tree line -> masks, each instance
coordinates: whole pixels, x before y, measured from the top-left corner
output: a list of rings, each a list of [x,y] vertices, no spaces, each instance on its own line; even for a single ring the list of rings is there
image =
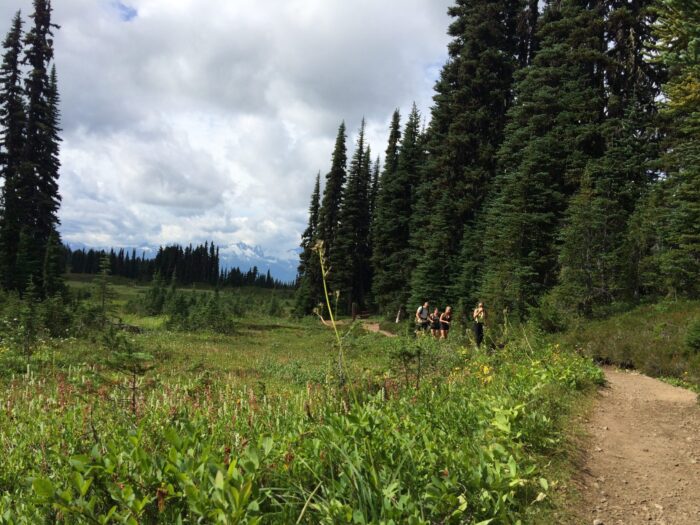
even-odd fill
[[[554,323],[561,312],[589,315],[601,305],[671,295],[700,296],[700,97],[700,68],[696,45],[700,34],[700,13],[695,0],[588,0],[549,0],[542,6],[535,0],[457,0],[450,9],[448,58],[436,83],[429,124],[424,130],[415,105],[402,128],[399,110],[393,113],[383,165],[372,163],[361,126],[352,160],[347,164],[345,125],[341,123],[322,192],[319,173],[311,198],[308,226],[303,235],[298,277],[297,312],[308,313],[324,301],[318,250],[322,245],[331,293],[339,292],[339,308],[347,310],[352,303],[392,316],[403,305],[434,301],[467,307],[483,299],[496,315],[541,316]]]
[[[59,27],[51,22],[52,7],[49,0],[34,0],[28,31],[24,30],[24,21],[19,11],[15,14],[9,31],[2,44],[2,63],[0,67],[0,176],[3,181],[0,215],[0,278],[3,288],[23,292],[29,287],[40,296],[50,296],[62,291],[61,241],[58,230],[59,220],[57,215],[61,200],[58,190],[60,127],[59,100],[56,69],[53,58],[53,30]]]
[[[24,295],[29,289],[33,298],[50,297],[64,292],[63,275],[67,269],[74,273],[97,274],[102,271],[102,259],[107,258],[110,274],[134,279],[151,280],[156,275],[179,284],[206,283],[216,286],[249,286],[276,288],[291,286],[254,267],[246,271],[236,268],[220,268],[219,249],[212,243],[184,248],[176,245],[161,247],[153,259],[124,250],[72,250],[60,241],[58,212],[61,201],[58,185],[59,169],[60,124],[59,97],[53,47],[54,30],[59,27],[50,20],[53,11],[50,0],[34,0],[29,26],[25,32],[25,21],[18,10],[2,45],[2,63],[0,67],[0,177],[3,183],[0,193],[0,287]]]
[[[251,286],[263,288],[288,288],[292,284],[283,282],[272,277],[269,270],[265,273],[260,272],[256,265],[245,272],[238,267],[220,268],[219,247],[212,243],[206,242],[200,245],[183,247],[178,245],[160,247],[155,256],[148,258],[145,254],[137,255],[136,250],[111,250],[81,249],[73,250],[69,247],[64,248],[65,266],[69,272],[77,274],[98,274],[105,270],[103,261],[107,260],[106,269],[110,275],[143,281],[151,281],[155,278],[180,285],[189,285],[195,283],[209,284],[218,287],[234,287]]]

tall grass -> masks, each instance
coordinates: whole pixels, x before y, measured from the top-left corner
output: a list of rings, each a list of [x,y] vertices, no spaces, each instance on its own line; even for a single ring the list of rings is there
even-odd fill
[[[158,388],[143,390],[138,418],[132,417],[117,389],[94,383],[90,369],[72,368],[52,379],[31,374],[16,378],[0,396],[0,455],[0,524],[56,522],[61,523],[514,523],[527,520],[547,499],[552,480],[546,477],[547,456],[559,445],[566,409],[579,392],[601,380],[600,371],[588,360],[554,346],[514,343],[493,355],[436,341],[432,367],[419,388],[407,387],[389,374],[353,377],[354,396],[337,396],[335,383],[309,383],[304,391],[264,394],[204,376],[165,383]]]

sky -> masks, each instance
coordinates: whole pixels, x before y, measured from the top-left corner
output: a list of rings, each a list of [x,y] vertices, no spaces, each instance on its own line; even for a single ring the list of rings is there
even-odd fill
[[[391,113],[398,107],[405,118],[414,100],[427,120],[434,84],[447,55],[448,0],[54,0],[53,20],[62,27],[56,32],[55,57],[61,98],[62,130],[60,190],[63,199],[60,216],[63,241],[75,245],[147,248],[172,243],[188,244],[213,240],[225,254],[247,244],[269,258],[293,261],[306,223],[309,200],[317,172],[327,173],[338,124],[344,120],[349,130],[348,148],[351,155],[361,118],[366,117],[368,138],[374,157],[385,150]],[[0,5],[0,35],[5,36],[15,11],[21,9],[26,21],[31,11],[31,0],[1,0]]]

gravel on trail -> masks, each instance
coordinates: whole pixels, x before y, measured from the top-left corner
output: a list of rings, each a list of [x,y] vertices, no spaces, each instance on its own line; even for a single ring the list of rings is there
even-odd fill
[[[600,389],[595,406],[586,424],[589,439],[579,483],[585,505],[589,524],[620,525],[651,524],[662,525],[700,525],[700,404],[695,393],[637,373],[606,368],[607,387]]]

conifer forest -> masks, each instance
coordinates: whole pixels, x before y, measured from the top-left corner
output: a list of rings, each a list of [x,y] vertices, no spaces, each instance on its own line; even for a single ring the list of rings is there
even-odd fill
[[[3,0],[18,3],[0,48],[0,525],[274,524],[485,525],[649,523],[690,525],[700,522],[700,404],[700,0],[448,0],[447,17],[430,19],[433,3],[389,1],[395,25],[389,28],[368,3],[314,2],[216,4],[136,0],[78,4],[72,0]],[[436,67],[406,42],[400,25],[426,46],[435,44],[424,30],[445,19],[447,51]],[[386,77],[357,79],[356,59],[373,63],[362,41],[381,57]],[[386,91],[386,78],[419,89],[424,75],[432,85],[428,98]],[[143,91],[146,109],[124,101]],[[99,90],[119,84],[118,101]],[[324,105],[330,96],[342,102],[331,114]],[[204,103],[187,92],[194,85],[205,93]],[[311,164],[322,148],[324,169]],[[376,107],[396,98],[380,118]],[[145,31],[154,27],[167,27],[167,36]],[[212,15],[204,30],[191,29]],[[151,83],[165,71],[167,83]]]

